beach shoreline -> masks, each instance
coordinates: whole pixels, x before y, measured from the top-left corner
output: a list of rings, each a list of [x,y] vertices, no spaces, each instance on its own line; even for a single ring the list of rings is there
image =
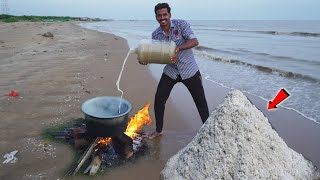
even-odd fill
[[[13,164],[0,164],[0,179],[26,179],[55,177],[56,178],[63,178],[65,169],[69,167],[74,155],[72,148],[66,145],[49,142],[40,136],[45,129],[85,117],[80,110],[81,103],[88,99],[98,96],[118,96],[122,94],[117,90],[116,83],[124,59],[129,49],[124,39],[115,35],[84,29],[72,23],[40,23],[22,22],[24,23],[0,24],[1,44],[0,52],[1,80],[0,114],[2,118],[0,136],[0,155],[17,150],[18,161]],[[150,75],[146,66],[142,66],[137,63],[136,57],[133,53],[128,60],[120,82],[120,87],[124,92],[123,98],[127,99],[133,107],[129,114],[130,118],[147,103],[151,102],[150,111],[151,117],[153,117],[153,101],[157,82]],[[162,137],[170,141],[162,141],[150,147],[151,155],[133,165],[116,169],[110,174],[101,175],[101,178],[109,177],[110,178],[123,179],[130,177],[130,173],[125,175],[122,173],[124,169],[128,172],[138,173],[137,179],[145,178],[156,179],[168,158],[188,143],[195,132],[190,135],[180,135],[180,143],[176,143],[175,138]],[[166,123],[166,126],[176,127],[181,133],[186,127],[170,101],[168,101],[166,118],[176,120]],[[12,97],[4,96],[12,90],[19,91],[20,97]],[[54,37],[44,37],[43,33],[51,32]],[[174,131],[170,135],[179,137],[178,133]],[[154,130],[154,127],[146,127],[146,131]],[[160,147],[169,145],[169,148]],[[146,167],[149,171],[145,172]]]
[[[320,127],[318,123],[311,120],[296,112],[296,111],[280,107],[275,110],[268,110],[267,107],[268,101],[264,100],[259,97],[246,92],[244,93],[248,98],[268,119],[273,128],[276,130],[280,137],[284,139],[288,146],[294,150],[300,153],[306,158],[310,160],[320,169],[320,154],[318,153],[320,149],[320,144],[315,143],[320,136]],[[188,118],[185,123],[189,124],[189,127],[199,127],[202,125],[193,120],[200,118],[194,105],[192,99],[187,90],[182,84],[178,84],[173,90],[170,97],[180,113],[183,113],[184,118]],[[209,107],[209,112],[212,112],[223,100],[231,89],[231,88],[224,87],[219,84],[203,78],[204,87]],[[159,71],[153,68],[153,75],[155,78],[159,78]],[[188,111],[183,110],[188,108]]]
[[[0,46],[1,86],[1,91],[4,95],[12,89],[20,91],[20,98],[13,98],[5,96],[0,97],[0,115],[5,118],[1,119],[0,147],[0,155],[18,149],[18,163],[0,166],[0,179],[31,179],[39,176],[59,178],[63,177],[62,171],[68,166],[72,159],[73,153],[71,149],[64,145],[49,142],[52,148],[49,154],[36,147],[44,143],[40,136],[43,129],[75,119],[83,118],[80,108],[81,103],[90,98],[103,95],[118,96],[122,94],[117,91],[116,84],[124,59],[129,49],[126,40],[115,35],[82,28],[72,23],[26,23],[0,24]],[[173,90],[166,105],[164,129],[164,135],[160,139],[149,141],[150,147],[150,154],[146,157],[133,164],[115,169],[111,172],[100,175],[96,178],[131,179],[158,179],[166,161],[179,150],[189,143],[201,126],[201,121],[191,96],[183,85],[178,84]],[[320,134],[320,126],[316,126],[310,121],[295,112],[281,108],[270,112],[266,110],[266,102],[254,96],[246,94],[251,102],[267,116],[272,125],[289,146],[309,159],[319,168],[320,164],[319,146],[316,142]],[[154,122],[153,105],[154,96],[160,71],[155,72],[144,66],[137,64],[136,54],[130,54],[120,82],[120,88],[125,92],[123,97],[132,103],[133,108],[129,115],[131,117],[149,101],[151,104],[149,111]],[[210,112],[223,100],[229,90],[216,84],[203,79],[206,94]],[[42,37],[42,34],[49,31],[53,33],[53,38]],[[146,127],[146,132],[155,129],[155,121],[151,127]]]

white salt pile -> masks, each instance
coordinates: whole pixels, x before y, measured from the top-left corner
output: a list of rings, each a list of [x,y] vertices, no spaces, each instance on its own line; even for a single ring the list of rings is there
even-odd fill
[[[236,90],[230,93],[211,115],[195,137],[185,148],[169,159],[165,167],[161,172],[160,179],[224,179],[315,179],[319,176],[319,172],[311,162],[307,160],[300,154],[290,149],[271,126],[263,113],[250,103],[248,99],[240,91]]]

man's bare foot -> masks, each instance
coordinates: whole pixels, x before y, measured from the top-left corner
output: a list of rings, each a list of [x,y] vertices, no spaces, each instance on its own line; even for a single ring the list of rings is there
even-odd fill
[[[162,135],[161,131],[160,133],[156,131],[155,131],[150,134],[148,136],[149,139],[153,139]]]

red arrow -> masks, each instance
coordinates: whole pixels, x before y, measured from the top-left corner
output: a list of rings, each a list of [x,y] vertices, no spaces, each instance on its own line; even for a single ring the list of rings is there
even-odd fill
[[[284,90],[286,89],[281,89],[274,99],[273,101],[269,101],[268,106],[269,111],[271,109],[277,108],[276,105],[277,105],[289,96],[289,93]]]

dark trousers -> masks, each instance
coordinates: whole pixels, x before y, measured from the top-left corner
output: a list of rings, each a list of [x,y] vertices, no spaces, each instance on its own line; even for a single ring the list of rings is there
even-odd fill
[[[160,81],[158,85],[155,97],[154,108],[156,123],[156,130],[157,132],[161,132],[163,128],[163,121],[165,106],[167,100],[169,96],[172,89],[176,83],[181,82],[186,86],[192,96],[197,108],[203,123],[206,121],[209,116],[209,112],[207,103],[202,83],[202,79],[199,70],[194,76],[188,79],[182,80],[180,74],[176,80],[170,78],[170,77],[163,73],[161,77]]]

